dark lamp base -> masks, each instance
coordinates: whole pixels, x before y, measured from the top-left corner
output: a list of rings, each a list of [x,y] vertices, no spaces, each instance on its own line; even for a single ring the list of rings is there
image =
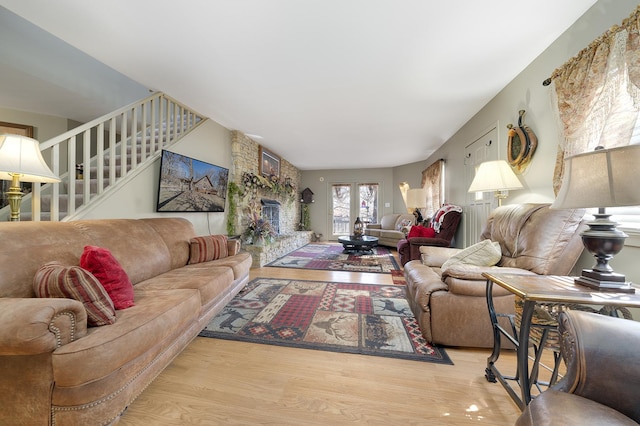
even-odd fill
[[[635,288],[631,286],[628,281],[627,283],[624,275],[611,272],[600,272],[592,270],[582,270],[582,276],[575,278],[576,284],[599,290],[599,291],[606,292],[635,293]]]

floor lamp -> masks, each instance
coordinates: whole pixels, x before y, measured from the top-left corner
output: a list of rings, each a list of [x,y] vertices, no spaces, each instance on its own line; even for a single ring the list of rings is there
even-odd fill
[[[481,163],[467,192],[484,192],[495,191],[495,196],[498,200],[498,206],[502,206],[502,200],[508,196],[508,191],[510,190],[523,188],[523,186],[509,165],[505,160],[498,160]]]
[[[605,207],[640,205],[640,191],[638,184],[640,157],[640,145],[629,145],[622,147],[607,149],[598,147],[593,151],[566,158],[564,164],[564,172],[560,191],[551,208],[569,209],[576,208],[598,208],[598,213],[594,214],[595,220],[586,223],[590,227],[581,234],[585,248],[596,257],[596,265],[591,269],[584,269],[581,276],[575,279],[575,283],[604,291],[635,293],[635,289],[626,280],[625,276],[614,272],[608,262],[621,251],[628,235],[617,228],[617,223],[610,220],[610,214],[606,214]]]
[[[22,198],[24,194],[21,190],[20,181],[25,182],[37,182],[48,183],[59,182],[60,180],[48,167],[41,154],[38,141],[25,136],[9,134],[2,134],[0,137],[0,179],[5,180],[10,180],[11,184],[9,189],[6,193],[10,208],[10,221],[20,221],[20,209]]]

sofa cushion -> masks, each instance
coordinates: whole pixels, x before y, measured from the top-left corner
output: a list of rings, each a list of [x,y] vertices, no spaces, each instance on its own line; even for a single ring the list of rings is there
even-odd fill
[[[89,271],[99,280],[113,301],[116,310],[125,309],[134,305],[134,293],[132,284],[127,274],[118,261],[112,254],[109,249],[93,246],[85,246],[84,250],[80,258],[80,266]]]
[[[87,271],[77,266],[66,266],[58,262],[50,262],[41,266],[35,274],[33,285],[37,297],[60,298],[70,298],[82,302],[87,313],[87,324],[93,326],[99,326],[113,324],[116,320],[114,304],[106,291],[97,278]]]
[[[219,259],[228,257],[228,252],[227,237],[223,235],[210,235],[206,236],[201,236],[190,239],[190,253],[189,264],[195,264]]]
[[[501,259],[502,254],[501,251],[500,244],[487,239],[473,245],[461,251],[450,258],[442,265],[443,275],[450,267],[461,264],[479,266],[492,266],[497,264]]]
[[[200,313],[200,296],[196,290],[181,289],[169,290],[138,290],[136,285],[136,305],[126,310],[117,311],[117,322],[109,326],[91,328],[83,338],[60,347],[52,355],[53,376],[56,383],[56,393],[74,393],[74,389],[82,389],[82,385],[90,385],[110,376],[124,383],[134,378],[115,374],[113,372],[131,370],[132,363],[138,363],[143,359],[153,359],[171,346],[178,337],[195,324]],[[97,391],[104,392],[104,383]],[[65,400],[57,400],[57,404],[64,404]],[[76,400],[84,398],[76,395]],[[133,369],[138,373],[137,369],[145,364]]]

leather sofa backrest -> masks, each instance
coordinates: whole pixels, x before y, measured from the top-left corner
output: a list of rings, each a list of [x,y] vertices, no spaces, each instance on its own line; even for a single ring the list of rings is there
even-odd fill
[[[193,225],[187,220],[180,218],[156,218],[152,219],[120,219],[88,220],[64,222],[0,222],[0,297],[34,297],[33,280],[36,271],[42,264],[52,261],[58,261],[66,265],[79,265],[79,260],[86,245],[93,245],[108,248],[121,264],[134,285],[139,282],[187,263],[189,254],[189,241],[194,235]]]
[[[582,219],[585,213],[585,209],[550,209],[548,204],[517,204],[499,207],[492,212],[479,239],[489,239],[500,242],[502,253],[502,259],[498,266],[520,268],[529,270],[538,274],[549,275],[565,275],[569,274],[583,250],[583,244],[579,233],[585,228]]]
[[[382,217],[380,221],[381,229],[391,230],[395,230],[396,223],[400,214],[387,214]]]

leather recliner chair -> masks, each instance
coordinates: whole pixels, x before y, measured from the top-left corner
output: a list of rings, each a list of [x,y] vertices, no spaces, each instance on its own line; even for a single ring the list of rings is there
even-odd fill
[[[640,392],[640,322],[579,311],[566,311],[561,314],[559,320],[559,330],[562,337],[560,344],[567,370],[562,380],[533,399],[516,422],[516,426],[575,425],[636,425],[640,420],[640,405],[637,398]]]
[[[493,331],[488,312],[486,297],[486,279],[480,274],[484,272],[553,275],[565,275],[569,274],[583,250],[583,244],[579,234],[584,227],[582,220],[585,209],[568,210],[550,209],[548,204],[520,204],[499,207],[492,212],[480,237],[499,243],[502,255],[496,266],[480,266],[466,265],[448,268],[444,274],[441,269],[444,262],[462,250],[454,248],[426,246],[420,247],[422,259],[409,261],[404,267],[406,283],[406,298],[418,322],[423,335],[428,342],[448,346],[477,347],[493,348]],[[514,295],[499,286],[493,286],[493,301],[497,312],[516,315]],[[503,326],[508,329],[509,323],[504,322]]]
[[[397,249],[402,267],[411,260],[420,259],[421,255],[420,250],[420,246],[428,246],[449,247],[451,246],[463,214],[457,211],[450,211],[445,215],[438,232],[432,238],[424,237],[414,237],[400,240],[397,244]]]

